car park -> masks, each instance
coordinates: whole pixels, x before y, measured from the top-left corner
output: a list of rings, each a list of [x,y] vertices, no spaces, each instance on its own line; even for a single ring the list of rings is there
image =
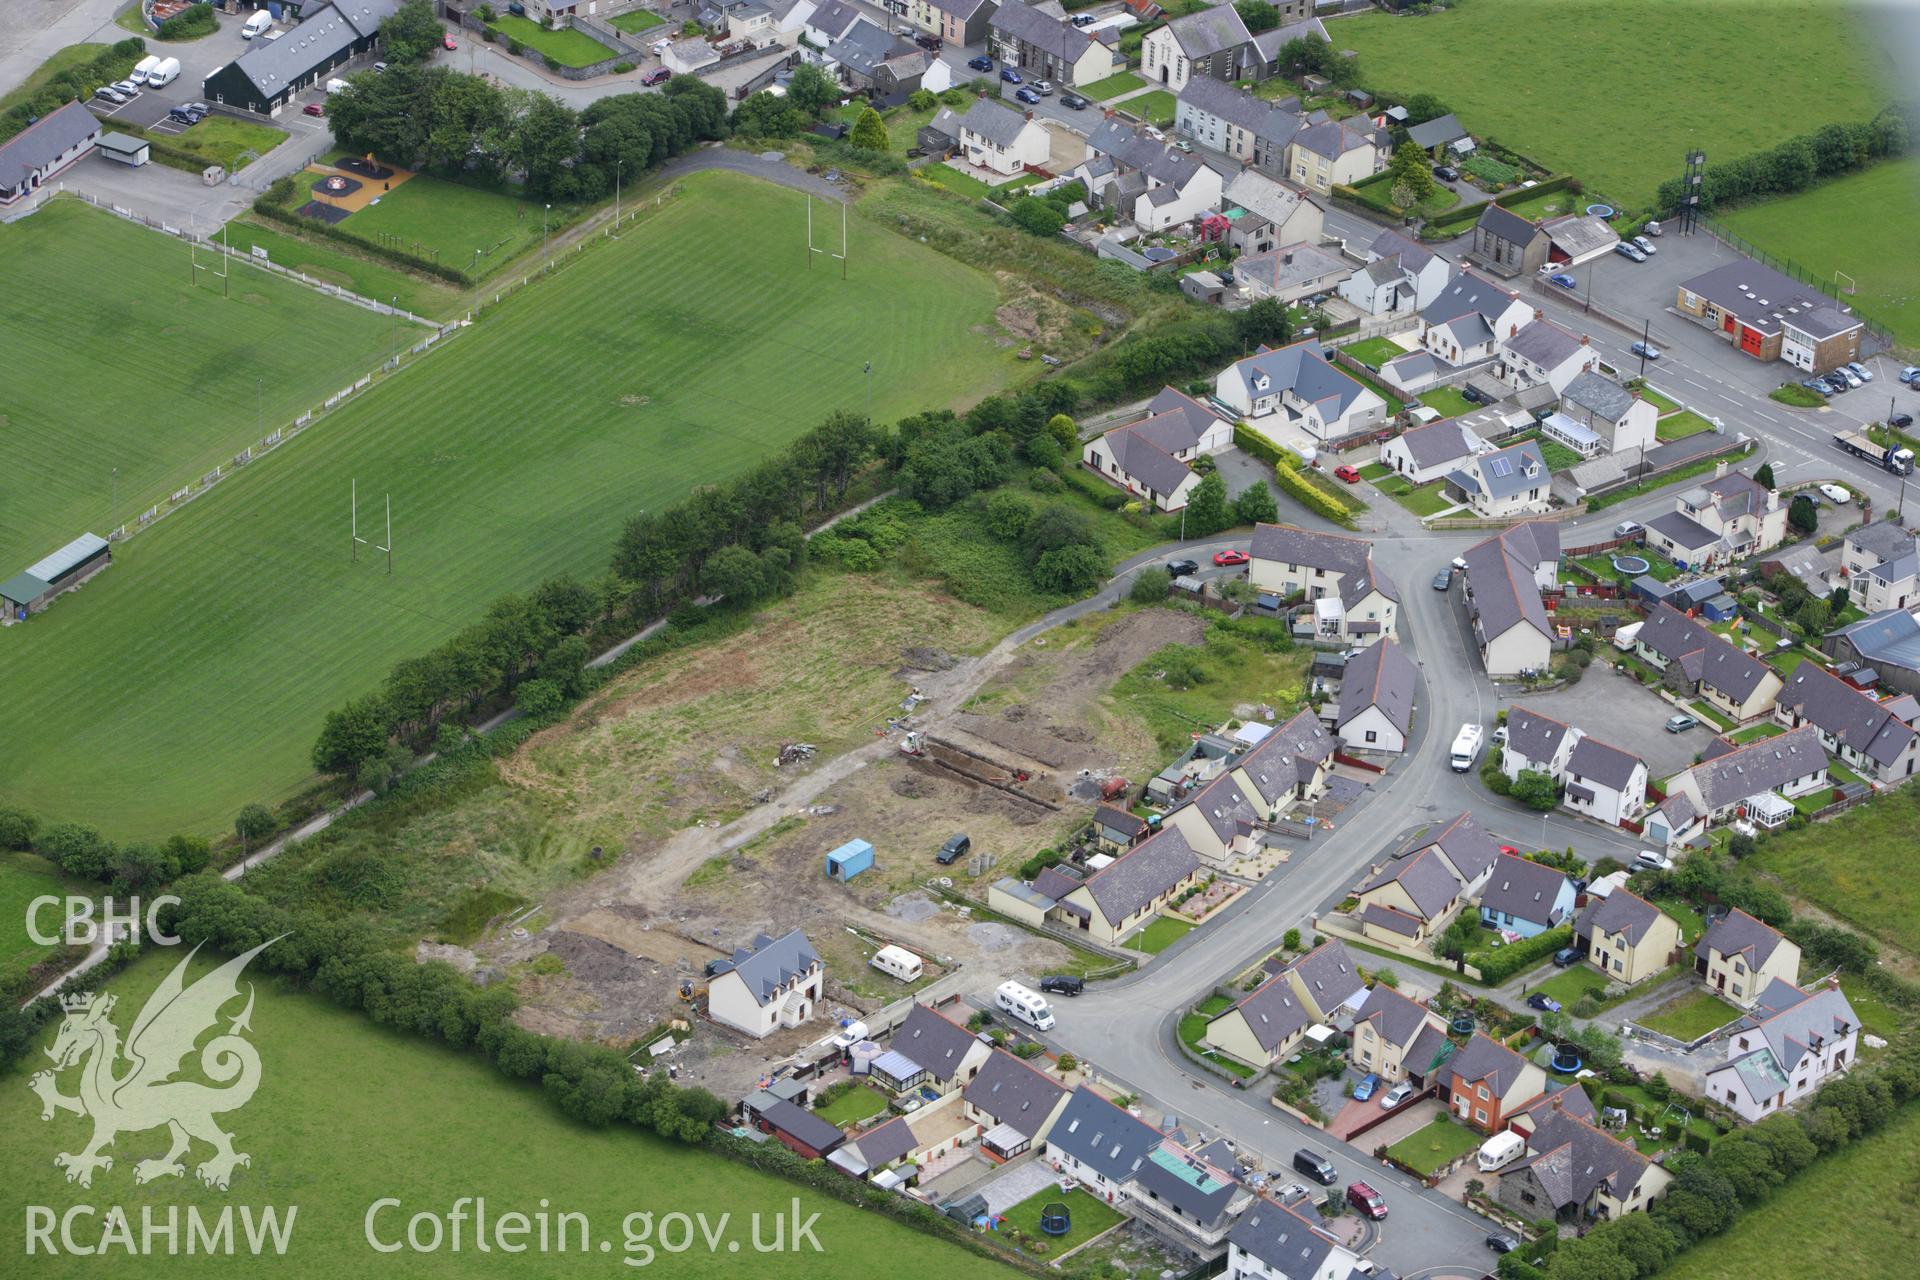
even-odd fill
[[[1085,109],[1089,104],[1089,100],[1075,93],[1066,93],[1060,96],[1060,104],[1068,109],[1077,111]]]
[[[1672,716],[1665,722],[1664,727],[1667,732],[1674,734],[1683,733],[1699,724],[1699,720],[1690,714],[1680,713]]]
[[[1352,1097],[1357,1101],[1364,1101],[1370,1098],[1380,1083],[1380,1079],[1377,1073],[1368,1073],[1353,1088]]]
[[[1000,79],[1005,82],[1017,85],[1023,83],[1023,78],[1020,73],[1011,67],[1003,67],[1000,71]]]
[[[1555,273],[1549,277],[1550,282],[1565,289],[1574,290],[1578,288],[1578,281],[1572,276],[1565,273]]]
[[[1622,241],[1614,245],[1614,252],[1635,262],[1643,262],[1647,260],[1645,254],[1628,242]]]
[[[969,60],[967,65],[970,69],[980,71],[991,71],[993,67],[992,59],[985,55],[979,55]]]
[[[1444,182],[1453,182],[1458,180],[1459,174],[1457,170],[1451,166],[1445,165],[1435,165],[1432,170],[1433,177]]]
[[[1453,574],[1451,567],[1441,569],[1432,580],[1432,588],[1438,591],[1447,591],[1450,587]]]
[[[1038,988],[1044,993],[1065,995],[1071,997],[1077,997],[1084,991],[1085,979],[1071,975],[1049,975],[1042,978]]]
[[[1852,501],[1852,494],[1844,487],[1834,483],[1829,482],[1818,485],[1820,493],[1835,504],[1845,504]]]
[[[1306,1148],[1296,1150],[1292,1158],[1292,1164],[1295,1170],[1304,1173],[1323,1185],[1332,1186],[1338,1182],[1338,1174],[1331,1162],[1316,1152]]]
[[[1556,951],[1551,960],[1556,967],[1564,968],[1569,967],[1578,962],[1580,955],[1576,948],[1568,947]]]
[[[1236,549],[1228,549],[1215,553],[1212,559],[1215,565],[1221,567],[1244,565],[1248,563],[1250,559],[1249,553],[1245,551]]]
[[[1541,1012],[1560,1013],[1562,1008],[1560,1002],[1548,996],[1537,992],[1526,997],[1526,1005]]]
[[[1870,368],[1857,361],[1848,361],[1844,367],[1864,382],[1872,382],[1875,376]]]
[[[1017,100],[1028,105],[1037,105],[1041,100],[1040,96],[1033,88],[1024,86],[1016,90],[1014,95]]]
[[[1170,577],[1190,576],[1199,573],[1199,563],[1191,559],[1182,559],[1169,562],[1166,567]]]
[[[1670,871],[1675,866],[1671,858],[1654,850],[1641,850],[1635,856],[1633,865],[1636,870]]]
[[[114,83],[112,87],[130,99],[139,96],[141,91],[136,82],[131,79],[124,79]]]
[[[1388,1215],[1388,1210],[1383,1197],[1366,1182],[1357,1181],[1348,1185],[1346,1196],[1347,1202],[1364,1216],[1376,1221],[1385,1219]]]
[[[1649,238],[1643,235],[1635,235],[1630,242],[1644,254],[1651,256],[1658,251]]]
[[[1643,341],[1634,341],[1629,348],[1631,354],[1642,357],[1648,360],[1659,360],[1663,354],[1660,349]]]
[[[1380,1107],[1390,1110],[1400,1105],[1416,1092],[1413,1082],[1404,1080],[1396,1084],[1383,1095],[1380,1100]]]

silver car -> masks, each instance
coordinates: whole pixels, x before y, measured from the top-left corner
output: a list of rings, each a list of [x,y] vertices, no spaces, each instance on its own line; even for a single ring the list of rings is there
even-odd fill
[[[1856,361],[1848,361],[1845,368],[1864,382],[1870,382],[1874,380],[1874,375],[1871,369]]]
[[[1650,239],[1644,235],[1637,235],[1632,238],[1632,243],[1645,254],[1650,256],[1656,254],[1657,249]]]

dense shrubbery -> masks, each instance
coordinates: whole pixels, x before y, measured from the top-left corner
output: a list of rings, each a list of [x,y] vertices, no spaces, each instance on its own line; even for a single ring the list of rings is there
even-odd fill
[[[213,33],[218,25],[212,5],[208,3],[194,3],[175,15],[160,22],[155,30],[157,38],[164,41],[178,41],[195,39]]]
[[[1497,950],[1480,951],[1470,955],[1467,961],[1481,973],[1481,980],[1485,985],[1496,986],[1512,976],[1536,964],[1542,959],[1572,944],[1572,925],[1562,925],[1521,941],[1503,946]]]
[[[1910,146],[1911,122],[1899,107],[1889,106],[1870,121],[1829,124],[1812,133],[1789,138],[1769,150],[1750,153],[1726,161],[1708,162],[1700,198],[1703,211],[1745,199],[1798,192],[1822,181],[1869,165],[1880,159],[1904,154]],[[1685,194],[1683,178],[1672,178],[1659,185],[1655,205],[1663,214],[1677,209]]]
[[[86,63],[63,71],[53,77],[30,97],[13,105],[0,115],[0,141],[12,137],[34,120],[46,115],[68,102],[86,100],[100,87],[126,77],[147,52],[145,43],[140,37],[129,37],[103,50]]]

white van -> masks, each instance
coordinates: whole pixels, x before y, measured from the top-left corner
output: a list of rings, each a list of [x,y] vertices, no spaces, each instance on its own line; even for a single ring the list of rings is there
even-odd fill
[[[149,55],[138,62],[127,78],[133,85],[142,85],[146,84],[150,75],[161,63],[162,59],[157,55]]]
[[[242,38],[249,40],[265,32],[272,24],[273,19],[267,10],[258,10],[246,20],[241,29]]]
[[[1041,1031],[1051,1030],[1056,1023],[1048,1002],[1037,993],[1017,982],[1009,981],[998,986],[995,996],[995,1004],[997,1008]]]
[[[872,956],[869,963],[874,968],[904,982],[918,981],[923,969],[922,960],[912,952],[897,946],[889,945],[883,947]]]
[[[333,77],[326,82],[325,91],[328,95],[332,95],[352,87],[347,80]]]
[[[1475,1161],[1481,1172],[1492,1172],[1505,1166],[1521,1155],[1525,1148],[1525,1140],[1511,1129],[1492,1136],[1480,1147]]]
[[[160,87],[170,83],[180,75],[181,64],[178,58],[169,57],[159,62],[148,74],[146,83],[152,87]]]

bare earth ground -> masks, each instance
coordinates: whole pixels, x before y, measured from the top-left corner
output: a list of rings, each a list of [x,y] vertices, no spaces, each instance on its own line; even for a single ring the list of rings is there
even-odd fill
[[[478,962],[514,971],[524,1002],[523,1021],[541,1030],[622,1045],[688,1010],[679,987],[756,933],[804,929],[827,961],[831,1016],[873,1010],[910,990],[865,964],[877,944],[896,941],[928,959],[930,977],[962,967],[969,991],[1058,967],[1069,955],[1060,944],[986,919],[927,890],[936,875],[963,886],[996,878],[1085,823],[1092,801],[1067,794],[1082,772],[1137,774],[1158,756],[1150,733],[1101,705],[1113,680],[1165,644],[1199,640],[1204,621],[1163,609],[1095,614],[1016,649],[988,647],[1002,623],[923,587],[845,575],[811,586],[801,598],[771,607],[755,631],[656,663],[612,684],[564,725],[545,731],[500,767],[503,780],[533,803],[560,810],[541,839],[621,849],[615,866],[547,894],[521,938],[500,921],[472,946]],[[829,1031],[828,1017],[757,1043],[705,1021],[672,1060],[684,1078],[737,1097],[773,1062]],[[888,723],[911,688],[926,696],[910,723],[1036,778],[1025,789],[1053,798],[1051,809],[903,755]],[[824,853],[857,836],[876,846],[876,867],[845,886],[825,880]],[[969,833],[976,857],[942,869],[932,856],[948,833]],[[777,768],[779,745],[799,740],[819,747],[811,763]]]

